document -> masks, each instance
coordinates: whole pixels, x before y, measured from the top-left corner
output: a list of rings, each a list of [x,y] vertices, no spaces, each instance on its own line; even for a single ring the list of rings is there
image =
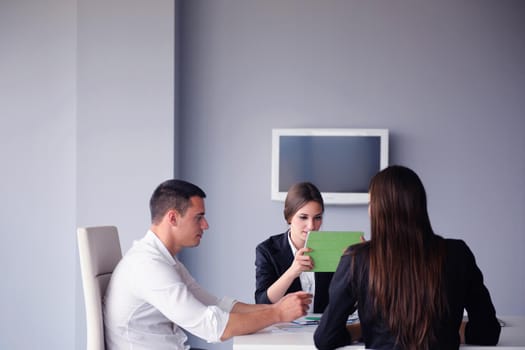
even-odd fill
[[[293,323],[295,323],[301,325],[318,325],[321,318],[322,314],[318,313],[312,313],[294,320]]]
[[[322,315],[321,313],[312,313],[305,316],[299,318],[291,322],[298,325],[308,326],[309,325],[318,325]],[[347,324],[351,324],[357,322],[359,322],[358,311],[356,310],[353,314],[349,315],[347,322]]]
[[[305,254],[312,257],[314,265],[313,272],[335,272],[341,256],[348,246],[361,242],[361,237],[363,237],[363,232],[349,231],[310,231],[305,242],[305,247],[311,248],[312,251]]]

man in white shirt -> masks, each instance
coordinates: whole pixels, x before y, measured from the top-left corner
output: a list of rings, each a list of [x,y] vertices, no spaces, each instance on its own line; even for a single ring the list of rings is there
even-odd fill
[[[114,272],[106,293],[104,304],[104,319],[106,346],[108,350],[117,349],[126,349],[185,350],[190,348],[186,343],[187,337],[183,329],[210,342],[223,341],[237,335],[252,333],[274,323],[291,321],[306,314],[312,295],[304,292],[299,292],[287,295],[276,304],[247,304],[228,298],[219,299],[206,291],[196,282],[176,256],[183,248],[199,246],[204,230],[208,229],[208,223],[205,217],[204,203],[205,193],[197,186],[181,180],[168,180],[159,185],[150,199],[150,205],[152,224],[144,238],[136,242],[119,263]]]

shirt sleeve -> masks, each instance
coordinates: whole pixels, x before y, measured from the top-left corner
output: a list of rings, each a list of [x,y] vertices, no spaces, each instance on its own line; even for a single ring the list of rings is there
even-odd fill
[[[352,340],[349,332],[346,327],[349,315],[355,311],[356,307],[357,297],[350,287],[350,277],[349,272],[351,268],[350,264],[351,260],[350,256],[345,254],[341,258],[339,264],[330,284],[329,291],[329,302],[321,318],[320,323],[314,334],[314,341],[317,348],[321,350],[328,349],[333,349],[351,344]]]
[[[255,302],[259,304],[271,304],[267,292],[268,288],[280,277],[275,269],[272,265],[272,259],[270,254],[266,248],[262,245],[258,245],[256,248],[256,258],[255,262],[256,270],[256,279]]]
[[[216,305],[221,309],[227,312],[231,312],[232,309],[237,300],[227,297],[218,298],[210,293],[206,290],[200,286],[187,270],[183,264],[178,263],[177,268],[182,278],[185,282],[188,288],[195,297],[196,298],[205,305]]]
[[[468,320],[465,330],[465,341],[467,344],[486,345],[494,345],[498,344],[501,327],[496,317],[496,312],[494,307],[488,290],[484,284],[482,272],[477,265],[473,254],[466,244],[462,241],[465,253],[467,269],[467,291],[465,308],[468,315]]]
[[[219,299],[203,290],[189,274],[182,264],[171,265],[160,261],[141,261],[141,266],[136,268],[137,280],[143,282],[141,286],[137,286],[139,296],[158,310],[178,326],[195,335],[210,342],[219,342],[229,318],[229,312],[235,303],[234,299]]]

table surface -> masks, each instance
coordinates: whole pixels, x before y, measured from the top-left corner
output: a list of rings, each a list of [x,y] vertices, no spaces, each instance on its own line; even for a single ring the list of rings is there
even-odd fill
[[[302,326],[291,323],[285,323],[272,326],[253,334],[234,337],[233,342],[233,350],[312,350],[316,349],[313,340],[313,332],[317,326]],[[500,340],[497,346],[483,346],[461,345],[461,349],[476,350],[501,349],[510,350],[525,349],[525,316],[499,316],[498,318],[504,321],[505,325],[501,331]],[[364,343],[344,347],[340,349],[364,349]]]

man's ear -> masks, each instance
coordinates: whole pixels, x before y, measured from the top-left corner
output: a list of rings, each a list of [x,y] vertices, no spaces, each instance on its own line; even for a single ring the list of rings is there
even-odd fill
[[[179,219],[180,216],[176,210],[172,209],[170,209],[166,214],[167,219],[169,223],[173,226],[177,226]]]

